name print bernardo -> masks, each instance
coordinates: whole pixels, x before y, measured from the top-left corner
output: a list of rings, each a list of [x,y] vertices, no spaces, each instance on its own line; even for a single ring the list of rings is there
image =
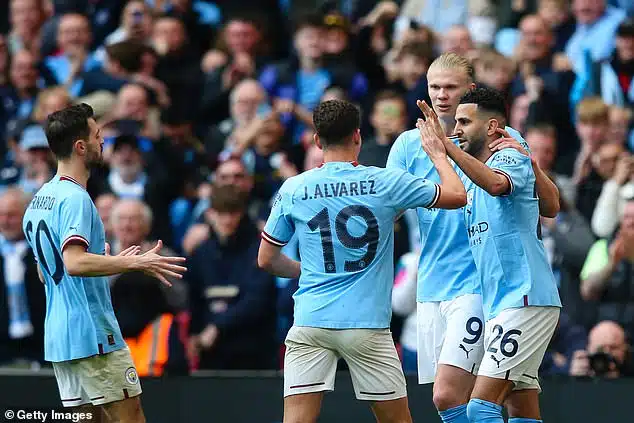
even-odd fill
[[[327,198],[353,196],[377,194],[374,180],[367,180],[365,181],[343,182],[316,184],[314,187],[304,186],[304,196],[300,200],[308,200],[320,198]]]

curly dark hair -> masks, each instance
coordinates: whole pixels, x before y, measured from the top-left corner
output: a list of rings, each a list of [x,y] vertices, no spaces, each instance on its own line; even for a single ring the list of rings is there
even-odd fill
[[[319,104],[313,113],[313,121],[316,132],[324,148],[343,145],[347,143],[351,137],[360,126],[360,112],[357,106],[349,102],[341,100],[329,100]]]
[[[507,106],[503,95],[497,90],[487,87],[477,87],[477,88],[470,90],[464,95],[462,97],[459,104],[475,104],[478,106],[478,110],[496,114],[507,120]]]

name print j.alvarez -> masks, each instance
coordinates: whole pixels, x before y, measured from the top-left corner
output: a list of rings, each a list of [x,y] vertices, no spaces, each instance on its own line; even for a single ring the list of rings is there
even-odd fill
[[[304,186],[304,195],[300,200],[308,200],[320,198],[327,198],[351,196],[377,194],[374,180],[365,180],[363,181],[327,183],[317,184],[313,186]]]

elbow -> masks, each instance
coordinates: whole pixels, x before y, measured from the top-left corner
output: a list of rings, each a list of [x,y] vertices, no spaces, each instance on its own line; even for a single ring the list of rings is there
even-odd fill
[[[80,269],[76,261],[65,261],[64,264],[67,274],[72,277],[77,277],[82,276],[80,270]]]
[[[466,192],[463,188],[456,196],[456,208],[460,208],[466,206],[467,204],[467,196]]]
[[[509,193],[509,187],[507,183],[505,182],[495,182],[488,186],[486,190],[491,196],[497,196],[508,195]]]
[[[266,256],[261,253],[259,255],[258,253],[257,264],[258,268],[270,273],[272,265],[272,261],[271,258]]]

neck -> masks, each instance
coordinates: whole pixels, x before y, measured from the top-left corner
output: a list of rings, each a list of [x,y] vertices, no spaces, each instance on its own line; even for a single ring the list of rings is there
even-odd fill
[[[67,176],[73,179],[79,183],[85,188],[90,175],[89,169],[82,163],[68,159],[70,160],[58,161],[57,174],[61,176]]]
[[[325,163],[330,162],[352,162],[356,161],[358,157],[358,153],[351,149],[337,148],[332,149],[326,149],[323,154]]]
[[[451,135],[455,126],[456,122],[454,117],[444,116],[440,119],[440,121],[441,125],[447,136]]]
[[[320,63],[319,59],[315,59],[307,57],[301,57],[300,60],[300,66],[302,70],[307,71],[314,71],[319,67]]]

